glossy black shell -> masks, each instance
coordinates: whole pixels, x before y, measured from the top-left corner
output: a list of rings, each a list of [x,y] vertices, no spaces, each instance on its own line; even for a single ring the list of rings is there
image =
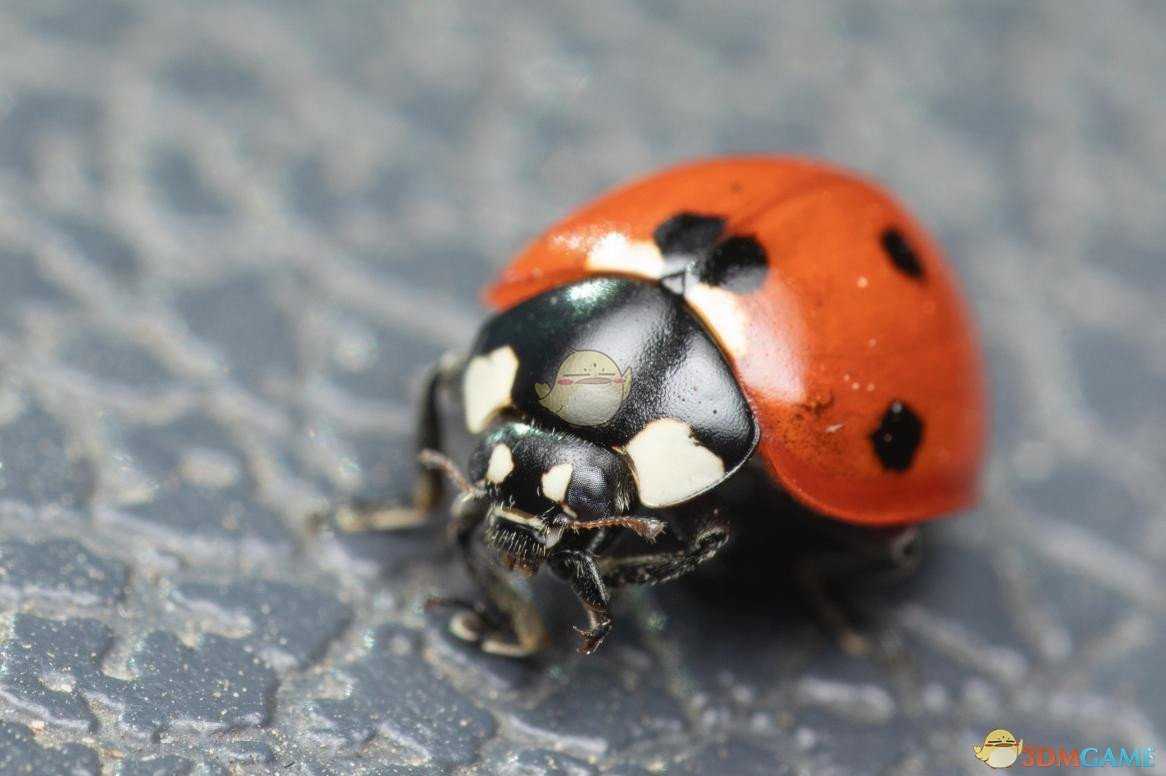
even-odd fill
[[[625,278],[599,277],[552,289],[492,318],[483,327],[469,356],[488,354],[507,345],[513,349],[519,363],[511,393],[512,408],[542,427],[563,429],[598,445],[620,450],[651,421],[669,417],[690,425],[692,438],[723,460],[726,478],[749,458],[758,440],[758,430],[751,410],[719,348],[679,297],[655,283]],[[608,357],[622,377],[630,367],[630,388],[612,417],[600,423],[572,423],[543,404],[548,389],[555,387],[563,363],[574,353],[592,351]]]

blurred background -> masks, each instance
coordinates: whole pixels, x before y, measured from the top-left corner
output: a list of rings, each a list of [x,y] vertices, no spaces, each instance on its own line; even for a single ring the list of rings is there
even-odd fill
[[[640,2],[242,3],[21,0],[0,5],[0,638],[0,772],[71,773],[743,773],[982,773],[970,747],[1001,726],[1030,746],[1166,748],[1166,443],[1166,219],[1166,5],[1148,2]],[[560,606],[552,651],[526,664],[484,657],[453,642],[419,605],[432,590],[469,591],[467,579],[435,530],[399,538],[314,531],[308,515],[355,495],[400,493],[408,481],[411,404],[422,369],[445,349],[466,344],[482,315],[476,291],[534,233],[614,183],[693,156],[745,151],[814,154],[863,171],[893,189],[945,243],[982,324],[995,393],[993,452],[980,508],[928,530],[922,572],[908,584],[855,597],[852,614],[878,646],[869,658],[845,656],[788,597],[716,598],[684,584],[622,596],[617,630],[595,658],[574,655],[573,608]]]

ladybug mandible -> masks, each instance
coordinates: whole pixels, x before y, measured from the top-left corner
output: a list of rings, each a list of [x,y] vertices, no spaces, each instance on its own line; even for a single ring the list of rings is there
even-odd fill
[[[660,583],[688,573],[722,549],[739,521],[782,521],[782,513],[760,513],[723,495],[730,480],[749,473],[762,489],[780,490],[825,522],[853,523],[883,537],[915,536],[911,524],[973,503],[984,449],[985,388],[978,344],[954,277],[931,238],[888,193],[854,175],[823,163],[782,157],[720,158],[667,170],[606,194],[550,229],[515,258],[484,296],[497,312],[483,327],[468,354],[443,359],[428,379],[420,414],[421,473],[413,507],[426,511],[439,500],[444,473],[459,491],[452,507],[454,534],[485,600],[454,615],[450,630],[491,653],[522,657],[539,649],[546,634],[531,601],[513,583],[512,571],[532,576],[544,564],[571,587],[590,620],[579,651],[594,652],[611,628],[609,592],[624,585]]]

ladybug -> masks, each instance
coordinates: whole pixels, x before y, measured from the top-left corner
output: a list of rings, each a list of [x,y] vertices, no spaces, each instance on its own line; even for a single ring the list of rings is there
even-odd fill
[[[916,523],[974,503],[985,444],[985,386],[979,345],[955,279],[934,241],[891,195],[854,174],[814,160],[758,156],[702,161],[659,172],[602,196],[546,231],[516,257],[484,295],[495,310],[466,354],[443,358],[426,381],[419,423],[420,471],[414,507],[421,512],[436,504],[446,478],[456,486],[451,529],[484,602],[464,605],[450,620],[451,632],[490,653],[524,657],[544,646],[546,632],[519,578],[546,567],[570,586],[589,618],[579,650],[593,653],[613,627],[608,600],[614,588],[675,580],[716,555],[742,523],[781,523],[784,511],[760,508],[765,495],[782,494],[821,524],[846,524],[885,547],[913,547]]]

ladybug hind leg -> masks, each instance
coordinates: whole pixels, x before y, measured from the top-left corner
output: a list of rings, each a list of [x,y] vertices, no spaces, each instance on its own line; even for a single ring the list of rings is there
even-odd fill
[[[830,535],[825,537],[833,547],[806,554],[795,562],[794,579],[805,601],[820,624],[835,640],[844,652],[854,655],[868,655],[874,650],[869,638],[858,632],[840,603],[834,588],[857,579],[873,579],[888,582],[910,574],[918,567],[921,556],[921,535],[916,526],[890,529],[870,529],[824,523]]]

